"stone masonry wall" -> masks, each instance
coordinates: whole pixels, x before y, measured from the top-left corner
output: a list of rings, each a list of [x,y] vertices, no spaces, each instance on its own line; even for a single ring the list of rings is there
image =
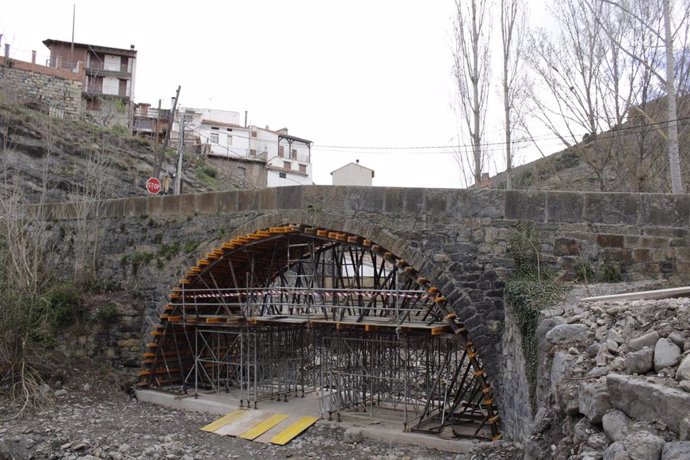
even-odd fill
[[[51,68],[12,59],[0,58],[0,88],[6,95],[27,103],[37,104],[40,108],[45,108],[58,117],[67,116],[78,116],[81,112],[81,101],[82,83],[84,79],[84,72],[74,73],[67,70]]]
[[[506,249],[517,220],[533,221],[542,234],[544,263],[561,272],[565,279],[574,277],[577,265],[587,260],[595,269],[603,264],[615,264],[626,279],[666,279],[671,287],[690,282],[690,196],[642,195],[580,193],[302,186],[256,190],[104,201],[89,221],[94,236],[100,235],[98,277],[114,297],[133,297],[138,303],[127,308],[141,316],[130,318],[126,334],[111,343],[110,356],[117,362],[136,362],[145,331],[154,323],[170,289],[198,258],[231,237],[286,223],[314,225],[357,234],[374,241],[405,260],[437,285],[468,329],[495,389],[507,437],[520,438],[529,401],[519,397],[524,386],[520,383],[521,359],[513,344],[520,342],[516,331],[504,317],[503,285],[514,264]],[[48,252],[65,267],[73,259],[78,212],[73,203],[29,207],[29,214],[45,217],[42,229],[51,247]]]

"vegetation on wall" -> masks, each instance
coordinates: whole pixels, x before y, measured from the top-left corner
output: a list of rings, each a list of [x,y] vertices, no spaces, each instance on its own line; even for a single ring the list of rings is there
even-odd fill
[[[529,390],[530,406],[534,415],[537,403],[536,393],[537,385],[538,357],[538,348],[536,331],[541,310],[556,303],[561,300],[565,291],[565,286],[556,280],[555,273],[542,265],[541,260],[541,237],[533,222],[520,221],[515,226],[510,238],[508,251],[515,263],[515,269],[512,275],[507,281],[505,287],[505,295],[507,306],[512,312],[515,319],[522,338],[522,350],[526,365],[525,370]]]

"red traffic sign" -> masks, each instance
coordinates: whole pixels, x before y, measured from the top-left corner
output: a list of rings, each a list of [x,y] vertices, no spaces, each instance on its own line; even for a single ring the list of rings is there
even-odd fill
[[[150,177],[146,182],[146,188],[149,193],[154,195],[159,193],[161,189],[161,183],[159,179],[154,177]]]

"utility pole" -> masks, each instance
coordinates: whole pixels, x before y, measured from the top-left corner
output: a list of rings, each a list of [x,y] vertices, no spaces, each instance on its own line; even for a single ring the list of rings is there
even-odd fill
[[[173,192],[174,195],[179,195],[181,192],[181,182],[182,164],[184,148],[185,116],[184,118],[184,114],[181,118],[180,127],[180,132],[178,146],[178,153],[177,166],[174,185]]]
[[[169,141],[170,137],[170,133],[172,129],[174,122],[177,104],[178,103],[181,86],[178,86],[172,108],[171,115],[170,125],[167,130],[162,149],[159,154],[154,167],[153,173],[153,177],[159,178],[165,154]]]

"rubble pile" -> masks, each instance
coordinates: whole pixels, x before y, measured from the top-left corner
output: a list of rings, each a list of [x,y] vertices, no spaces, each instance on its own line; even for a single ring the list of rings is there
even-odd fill
[[[540,357],[540,406],[536,415],[532,437],[525,442],[526,458],[585,459],[621,460],[650,459],[674,460],[690,458],[690,298],[653,300],[578,301],[550,311],[541,322],[537,332]]]

